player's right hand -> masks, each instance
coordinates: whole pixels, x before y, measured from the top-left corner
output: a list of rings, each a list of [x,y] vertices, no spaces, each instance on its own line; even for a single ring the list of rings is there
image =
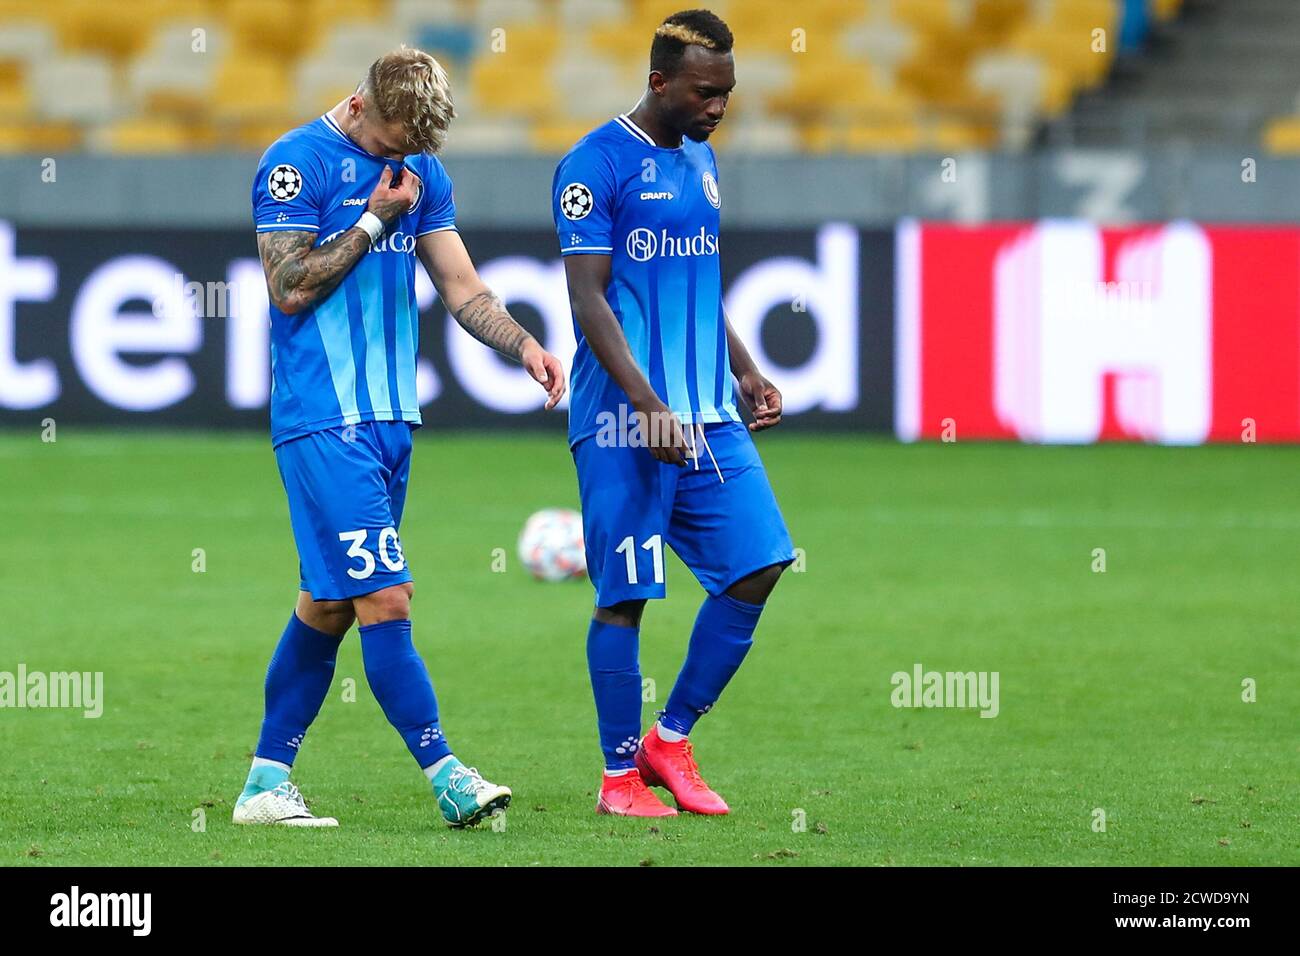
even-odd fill
[[[648,444],[648,449],[656,460],[681,467],[685,467],[692,450],[690,445],[686,442],[680,420],[662,401],[656,397],[651,400],[637,405],[635,411],[644,415],[642,430]]]
[[[393,185],[393,172],[391,167],[385,165],[377,185],[368,199],[366,209],[388,225],[395,221],[402,214],[410,211],[420,193],[420,179],[409,167],[403,168],[400,180],[396,186]]]

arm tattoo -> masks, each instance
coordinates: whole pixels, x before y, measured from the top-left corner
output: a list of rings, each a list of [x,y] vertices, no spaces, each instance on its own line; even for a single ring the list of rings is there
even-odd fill
[[[331,292],[351,268],[369,250],[369,238],[362,228],[352,228],[325,245],[312,249],[315,233],[296,231],[271,232],[258,234],[258,243],[271,301],[283,310],[288,304],[288,311],[297,311],[315,304]]]
[[[454,316],[461,326],[480,342],[513,359],[520,360],[522,347],[532,336],[510,316],[500,299],[488,289],[472,297],[455,311]]]

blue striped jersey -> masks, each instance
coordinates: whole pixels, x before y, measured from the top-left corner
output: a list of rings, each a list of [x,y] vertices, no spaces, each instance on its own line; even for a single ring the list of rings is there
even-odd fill
[[[731,377],[722,302],[719,237],[720,199],[715,158],[709,144],[685,139],[677,149],[660,147],[624,114],[589,133],[561,160],[553,179],[553,213],[562,255],[601,254],[611,257],[611,278],[604,295],[628,342],[630,350],[658,397],[687,424],[740,420]],[[630,406],[627,396],[597,361],[575,320],[576,351],[571,374],[570,445],[599,431],[602,421],[621,420],[619,404]]]
[[[271,304],[271,432],[274,445],[320,430],[369,420],[421,422],[416,386],[418,319],[414,284],[417,237],[456,226],[451,181],[436,156],[412,155],[404,163],[421,178],[422,188],[414,207],[395,221],[326,298],[300,313],[288,316]],[[400,169],[398,162],[372,155],[353,143],[328,114],[289,132],[270,146],[261,158],[251,190],[256,232],[301,231],[316,233],[315,246],[325,245],[357,223],[385,165]]]

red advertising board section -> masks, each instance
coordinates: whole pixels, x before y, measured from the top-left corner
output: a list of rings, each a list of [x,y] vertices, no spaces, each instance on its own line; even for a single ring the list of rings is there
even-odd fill
[[[1300,229],[1206,226],[1186,222],[1110,230],[1074,220],[977,228],[904,222],[897,234],[895,429],[904,440],[943,438],[1071,442],[1138,440],[1184,445],[1210,441],[1300,441]]]

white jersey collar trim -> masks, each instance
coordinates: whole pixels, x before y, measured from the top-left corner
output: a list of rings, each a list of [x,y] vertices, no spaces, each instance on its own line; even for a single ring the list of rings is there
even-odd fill
[[[321,118],[331,130],[335,132],[339,137],[348,142],[352,142],[348,136],[343,132],[337,123],[327,111]]]
[[[648,145],[657,146],[653,138],[638,126],[629,118],[627,114],[621,114],[615,119],[627,132]]]

